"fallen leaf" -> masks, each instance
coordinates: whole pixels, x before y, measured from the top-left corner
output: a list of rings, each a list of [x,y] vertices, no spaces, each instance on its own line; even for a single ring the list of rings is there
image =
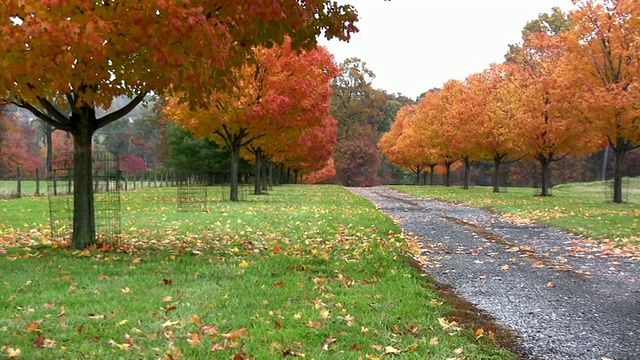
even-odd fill
[[[319,328],[323,326],[324,324],[320,322],[316,321],[309,321],[307,325],[308,327],[313,328]]]
[[[42,320],[36,320],[32,321],[27,324],[27,328],[28,332],[42,332],[42,330],[39,326],[42,322]]]
[[[34,347],[39,348],[43,347],[45,341],[45,337],[41,334],[40,333],[36,339],[35,339],[33,343]]]
[[[403,350],[403,352],[409,352],[413,351],[418,348],[419,344],[416,342],[414,342]]]
[[[66,315],[66,308],[65,306],[61,306],[61,312],[56,316],[58,317],[62,317]]]
[[[246,328],[240,328],[242,329],[238,329],[231,331],[230,333],[224,334],[222,334],[220,335],[226,339],[233,341],[237,341],[239,337],[240,337],[246,333],[248,329]]]
[[[454,354],[458,355],[462,353],[463,351],[464,353],[464,349],[462,348],[456,348],[458,349],[454,349],[453,352]]]
[[[431,338],[429,342],[432,345],[437,345],[441,342],[440,341],[439,337],[435,336],[436,337]]]
[[[438,318],[438,321],[442,328],[446,331],[460,331],[461,329],[455,321],[448,322],[445,318]]]
[[[479,328],[475,331],[476,339],[478,339],[483,336],[484,336],[484,330],[483,328]]]
[[[210,350],[212,352],[221,351],[225,350],[224,346],[216,343],[214,344],[213,344]]]
[[[501,270],[509,270],[510,266],[509,268],[509,265],[503,265],[501,268]]]
[[[298,352],[295,351],[289,348],[288,348],[282,351],[283,358],[284,357],[305,357],[305,354]]]
[[[549,288],[553,288],[555,287],[555,283],[550,281],[546,283],[546,287]]]
[[[127,294],[131,293],[131,289],[128,287],[124,287],[126,288],[122,288],[121,291],[122,293]]]
[[[170,313],[168,312],[173,311],[177,309],[175,305],[168,305],[165,309],[165,314]]]
[[[286,284],[285,283],[284,281],[279,281],[281,282],[274,283],[274,287],[282,287]]]
[[[163,329],[164,327],[168,327],[178,324],[179,322],[178,320],[174,321],[167,320],[166,322],[162,324]]]
[[[188,333],[187,336],[187,343],[190,345],[188,346],[194,347],[199,346],[202,342],[198,333]]]
[[[21,356],[21,350],[18,348],[14,348],[11,346],[6,346],[8,347],[4,347],[7,358],[11,359],[13,358],[17,358]]]
[[[387,354],[400,354],[401,352],[401,351],[391,346],[386,346],[384,349],[384,353]]]
[[[239,265],[239,267],[244,268],[248,267],[249,265],[249,263],[247,261],[243,260]]]
[[[337,339],[332,337],[328,337],[324,342],[321,348],[322,351],[328,351],[329,349],[329,345],[334,343],[337,342]]]
[[[330,314],[331,314],[330,310],[326,309],[322,309],[320,313],[320,317],[323,319],[327,319],[330,318]]]
[[[219,331],[217,327],[212,325],[201,325],[199,328],[200,331],[204,334],[212,334],[214,335],[219,333]]]

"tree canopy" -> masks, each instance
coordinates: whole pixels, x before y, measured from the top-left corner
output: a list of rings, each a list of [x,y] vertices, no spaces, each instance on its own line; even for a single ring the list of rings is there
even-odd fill
[[[221,0],[214,3],[203,0],[124,1],[50,0],[36,2],[12,0],[0,3],[0,98],[29,110],[36,116],[55,127],[70,132],[74,139],[74,202],[73,247],[84,248],[95,243],[95,224],[91,172],[91,139],[94,132],[127,114],[151,92],[158,94],[179,93],[192,104],[203,105],[207,103],[212,92],[233,86],[230,75],[240,64],[245,63],[256,46],[270,46],[282,42],[288,34],[293,49],[310,49],[315,47],[317,35],[347,40],[354,31],[357,14],[353,7],[326,0],[307,0],[303,2],[292,0]],[[108,108],[114,97],[126,96],[134,100],[120,108],[101,117],[95,116],[98,108]],[[64,113],[52,105],[57,101],[65,101],[69,114]]]

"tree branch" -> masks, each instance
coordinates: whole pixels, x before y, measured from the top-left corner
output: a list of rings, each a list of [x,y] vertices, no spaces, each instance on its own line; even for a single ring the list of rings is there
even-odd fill
[[[132,111],[135,107],[141,103],[147,94],[147,91],[139,94],[126,105],[121,108],[98,119],[97,120],[97,128],[101,128],[123,117]]]
[[[41,104],[48,113],[48,115],[52,116],[58,122],[63,125],[71,125],[70,119],[59,111],[56,107],[52,105],[50,101],[45,98],[37,97],[38,102]],[[56,125],[51,124],[54,126]]]
[[[20,102],[16,101],[12,103],[19,107],[30,111],[34,115],[46,123],[49,124],[55,128],[65,131],[71,131],[69,120],[66,118],[64,118],[65,122],[61,123],[57,118],[53,118],[42,111],[38,109],[29,103],[22,101]]]

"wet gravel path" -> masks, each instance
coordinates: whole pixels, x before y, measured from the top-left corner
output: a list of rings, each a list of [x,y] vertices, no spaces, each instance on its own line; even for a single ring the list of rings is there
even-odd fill
[[[407,234],[417,237],[424,255],[428,258],[425,269],[438,281],[452,286],[458,294],[493,316],[501,324],[518,332],[527,353],[524,359],[607,359],[622,360],[640,359],[640,258],[613,254],[593,245],[584,245],[579,237],[551,228],[535,224],[518,223],[487,211],[430,199],[421,199],[382,187],[368,188],[351,188],[352,191],[370,200],[382,211],[395,219]]]

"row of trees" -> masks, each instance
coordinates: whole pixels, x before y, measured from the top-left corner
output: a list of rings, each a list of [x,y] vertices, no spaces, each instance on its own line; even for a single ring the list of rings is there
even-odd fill
[[[258,179],[261,173],[260,167],[268,161],[287,167],[308,172],[318,171],[327,166],[331,157],[336,139],[337,122],[329,113],[331,94],[330,82],[338,73],[333,57],[324,47],[318,47],[309,51],[299,52],[291,46],[291,40],[287,39],[283,44],[270,47],[255,47],[253,56],[256,60],[240,67],[229,77],[232,87],[226,90],[211,92],[209,100],[210,107],[194,108],[181,101],[179,96],[169,97],[164,112],[170,119],[197,136],[209,138],[230,151],[231,157],[231,201],[238,201],[238,168],[242,150],[250,153],[256,166],[255,174]],[[256,178],[256,193],[260,193],[261,187],[260,181]]]
[[[471,75],[463,81],[451,80],[440,89],[427,92],[417,105],[407,106],[400,111],[392,128],[381,140],[379,144],[384,153],[394,162],[419,173],[426,168],[432,170],[440,164],[448,175],[452,166],[464,165],[467,171],[472,160],[490,160],[495,164],[494,191],[499,191],[497,174],[502,163],[528,157],[539,162],[543,195],[549,194],[551,164],[569,155],[580,156],[609,146],[614,154],[614,202],[622,202],[622,166],[625,156],[640,145],[640,94],[637,90],[640,85],[640,47],[636,40],[640,34],[640,2],[627,0],[608,0],[600,2],[581,0],[575,2],[579,7],[568,16],[556,7],[552,14],[544,14],[524,28],[522,45],[512,45],[504,63],[493,65],[483,72]]]
[[[309,0],[302,2],[283,0],[259,0],[240,2],[232,0],[210,1],[94,1],[72,0],[31,2],[15,1],[3,2],[0,6],[0,52],[3,56],[0,66],[0,99],[28,110],[53,127],[70,133],[74,141],[74,211],[72,247],[84,248],[95,243],[95,221],[92,188],[91,163],[92,137],[96,131],[127,115],[151,93],[178,98],[194,107],[211,108],[218,105],[210,102],[214,93],[233,91],[235,75],[248,63],[254,63],[254,47],[282,44],[287,35],[294,50],[315,49],[317,36],[347,40],[356,29],[357,12],[350,6],[326,0]],[[115,111],[99,116],[97,109],[109,109],[113,98],[125,96],[133,100]]]

